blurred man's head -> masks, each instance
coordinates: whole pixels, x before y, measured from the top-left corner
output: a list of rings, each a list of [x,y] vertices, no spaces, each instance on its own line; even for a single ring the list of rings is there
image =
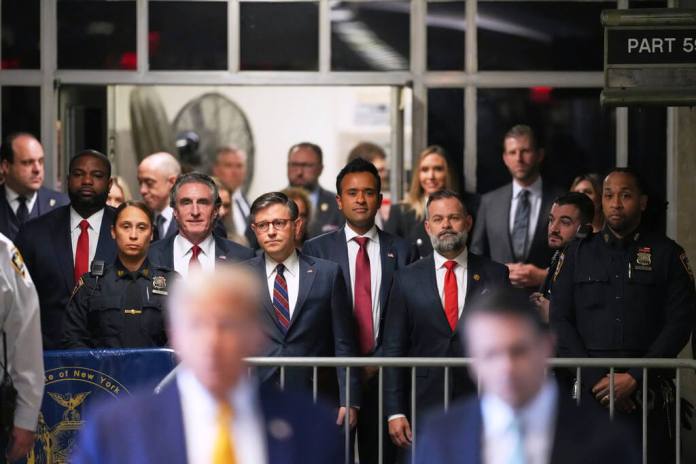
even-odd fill
[[[606,177],[603,182],[602,205],[606,223],[616,236],[623,237],[631,233],[640,225],[642,214],[647,207],[648,197],[640,177],[636,172],[629,168],[614,168]]]
[[[107,156],[95,150],[83,150],[71,158],[68,171],[68,194],[71,201],[71,206],[84,218],[105,207],[111,185],[111,166]]]
[[[302,220],[299,216],[297,204],[285,194],[280,192],[271,192],[259,196],[252,204],[250,210],[250,216],[252,228],[255,233],[259,245],[267,255],[277,262],[282,262],[294,252],[297,246],[297,238],[300,233],[302,225]]]
[[[555,200],[549,213],[548,232],[548,246],[552,249],[562,249],[572,240],[573,240],[581,226],[586,225],[591,226],[594,216],[594,205],[591,199],[583,193],[575,192],[568,192]]]
[[[170,321],[169,325],[172,344],[182,363],[213,396],[219,399],[223,399],[247,372],[244,358],[260,354],[265,340],[260,319],[261,286],[256,275],[247,267],[242,265],[225,264],[216,266],[214,272],[194,270],[184,279],[178,279],[173,286],[169,300]]]
[[[518,290],[506,289],[493,291],[482,295],[464,312],[460,321],[466,342],[465,350],[473,360],[471,371],[474,380],[478,379],[483,393],[493,395],[516,409],[524,406],[539,393],[546,379],[547,359],[554,354],[554,340],[535,307],[530,303],[526,295]]]
[[[0,148],[0,164],[5,178],[5,182],[8,187],[20,195],[27,197],[32,195],[42,186],[44,179],[44,152],[40,143],[33,135],[26,133],[16,133],[8,136],[4,139]]]
[[[369,142],[361,142],[351,149],[347,159],[348,163],[357,158],[361,158],[373,164],[377,170],[382,184],[382,188],[388,189],[389,171],[387,164],[387,157],[383,148],[375,143]]]
[[[539,175],[541,164],[544,158],[544,151],[537,146],[537,140],[533,131],[529,126],[523,125],[516,125],[505,134],[503,142],[503,160],[512,178],[522,185],[527,186],[535,182]]]
[[[361,158],[356,158],[349,162],[338,174],[336,184],[337,193],[336,198],[339,210],[343,213],[349,226],[359,234],[364,234],[375,225],[375,218],[382,202],[381,181],[377,169],[373,164]]]
[[[213,176],[217,177],[228,190],[233,193],[242,186],[245,180],[247,172],[247,154],[243,150],[233,147],[223,147],[217,150],[215,161],[212,170]]]
[[[196,172],[181,175],[177,178],[171,191],[170,199],[179,230],[179,234],[195,245],[200,243],[212,233],[220,205],[220,198],[216,184],[210,176]]]
[[[316,189],[318,185],[318,180],[323,170],[323,156],[321,148],[315,144],[307,142],[302,142],[291,147],[288,153],[287,173],[290,186],[295,187],[301,187],[309,191]]]
[[[312,208],[311,201],[307,192],[305,189],[298,187],[288,187],[281,192],[294,201],[298,209],[298,216],[301,220],[301,224],[296,235],[297,246],[301,246],[304,242],[306,238],[306,231],[312,212]]]
[[[434,250],[443,256],[449,259],[455,258],[465,249],[469,232],[472,226],[472,219],[459,195],[454,192],[446,190],[441,190],[430,195],[426,205],[426,213],[425,228],[431,240]]]
[[[165,152],[159,152],[150,155],[143,159],[138,167],[138,180],[140,188],[140,193],[146,205],[157,214],[161,212],[166,208],[170,201],[170,193],[178,176],[181,172],[181,166],[174,156]]]

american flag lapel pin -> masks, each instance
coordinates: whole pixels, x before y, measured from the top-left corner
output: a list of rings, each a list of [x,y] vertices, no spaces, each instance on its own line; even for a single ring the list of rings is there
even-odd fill
[[[226,260],[226,255],[221,255],[217,258],[220,260]]]
[[[393,258],[391,259],[395,258],[395,257],[394,253],[390,252],[388,252],[387,255],[388,258]]]

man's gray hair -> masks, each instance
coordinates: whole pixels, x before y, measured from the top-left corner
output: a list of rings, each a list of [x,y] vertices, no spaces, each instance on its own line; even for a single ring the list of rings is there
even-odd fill
[[[219,162],[220,156],[224,154],[231,153],[235,154],[241,158],[246,165],[248,159],[247,153],[243,150],[237,147],[230,145],[227,146],[223,146],[218,148],[216,151],[215,163]]]
[[[174,185],[170,193],[170,205],[173,209],[176,205],[176,200],[178,192],[183,185],[191,183],[198,183],[203,184],[209,187],[212,195],[213,203],[216,207],[220,207],[221,201],[217,185],[211,176],[198,172],[193,172],[179,175],[176,180]]]

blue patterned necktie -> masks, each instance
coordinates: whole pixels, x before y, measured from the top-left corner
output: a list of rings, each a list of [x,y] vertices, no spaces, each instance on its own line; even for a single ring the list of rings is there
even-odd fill
[[[278,264],[276,268],[276,275],[274,283],[273,296],[273,304],[276,316],[284,332],[286,334],[290,323],[289,300],[287,283],[283,274],[285,269],[284,264]]]
[[[529,190],[521,190],[518,195],[518,200],[514,218],[512,234],[512,243],[515,262],[521,262],[525,261],[528,238],[528,234],[530,218],[530,211]]]

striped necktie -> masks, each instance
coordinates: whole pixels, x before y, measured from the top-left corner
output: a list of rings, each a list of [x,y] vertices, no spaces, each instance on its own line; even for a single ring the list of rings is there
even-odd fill
[[[289,298],[288,293],[287,282],[283,274],[286,267],[281,263],[276,266],[276,275],[274,283],[273,296],[273,304],[276,316],[284,333],[286,333],[290,324]]]

